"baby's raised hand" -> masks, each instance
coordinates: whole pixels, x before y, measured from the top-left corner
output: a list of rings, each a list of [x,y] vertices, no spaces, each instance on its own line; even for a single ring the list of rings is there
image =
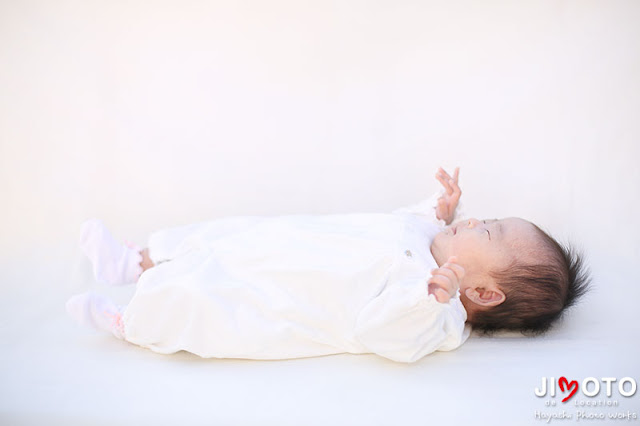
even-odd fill
[[[457,205],[461,196],[461,191],[458,184],[459,167],[456,167],[452,178],[445,170],[440,167],[436,175],[436,179],[442,184],[446,191],[442,196],[438,198],[438,203],[436,207],[436,217],[441,220],[445,221],[446,225],[448,225],[452,222]]]
[[[457,263],[457,259],[455,256],[451,256],[446,263],[440,267],[431,270],[432,275],[428,281],[428,294],[433,294],[438,302],[443,303],[447,303],[451,298],[455,296],[457,291],[460,287],[465,271],[463,267]]]

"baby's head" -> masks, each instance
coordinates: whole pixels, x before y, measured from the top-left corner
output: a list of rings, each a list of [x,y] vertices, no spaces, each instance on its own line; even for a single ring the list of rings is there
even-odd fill
[[[449,256],[456,255],[459,264],[465,268],[465,275],[460,288],[461,300],[468,314],[468,322],[476,330],[483,332],[502,330],[515,330],[537,334],[547,331],[567,307],[571,306],[588,289],[590,278],[584,268],[582,258],[570,248],[562,246],[550,236],[535,225],[520,218],[484,220],[470,219],[455,223],[436,235],[430,249],[439,266],[446,262]]]

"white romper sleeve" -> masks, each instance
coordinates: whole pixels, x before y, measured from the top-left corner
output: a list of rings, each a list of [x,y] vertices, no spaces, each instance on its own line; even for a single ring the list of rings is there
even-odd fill
[[[355,338],[369,350],[369,351],[394,361],[412,363],[435,351],[449,351],[457,348],[468,338],[471,330],[465,323],[467,314],[458,297],[452,299],[447,303],[439,303],[434,296],[428,294],[427,283],[425,278],[423,283],[416,283],[415,280],[396,283],[386,288],[366,305],[358,315],[355,328]]]

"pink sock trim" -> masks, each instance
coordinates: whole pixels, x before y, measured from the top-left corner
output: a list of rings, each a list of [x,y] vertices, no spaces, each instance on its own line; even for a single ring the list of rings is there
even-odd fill
[[[106,310],[102,312],[107,316],[111,318],[111,322],[110,326],[111,330],[117,332],[120,337],[124,338],[124,325],[122,317],[122,313],[119,312],[114,315]]]

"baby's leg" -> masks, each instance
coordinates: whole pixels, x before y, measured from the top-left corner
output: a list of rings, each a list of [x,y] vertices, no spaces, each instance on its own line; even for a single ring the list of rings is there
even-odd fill
[[[110,332],[119,339],[124,339],[124,325],[122,317],[124,310],[124,306],[117,305],[108,298],[93,292],[88,292],[73,296],[66,302],[66,309],[69,315],[82,325],[89,326],[99,330]]]
[[[93,265],[94,276],[99,283],[111,285],[121,285],[137,282],[139,275],[143,272],[141,248],[130,242],[124,244],[113,237],[102,221],[98,219],[90,219],[83,223],[79,243],[81,249],[91,261]]]

